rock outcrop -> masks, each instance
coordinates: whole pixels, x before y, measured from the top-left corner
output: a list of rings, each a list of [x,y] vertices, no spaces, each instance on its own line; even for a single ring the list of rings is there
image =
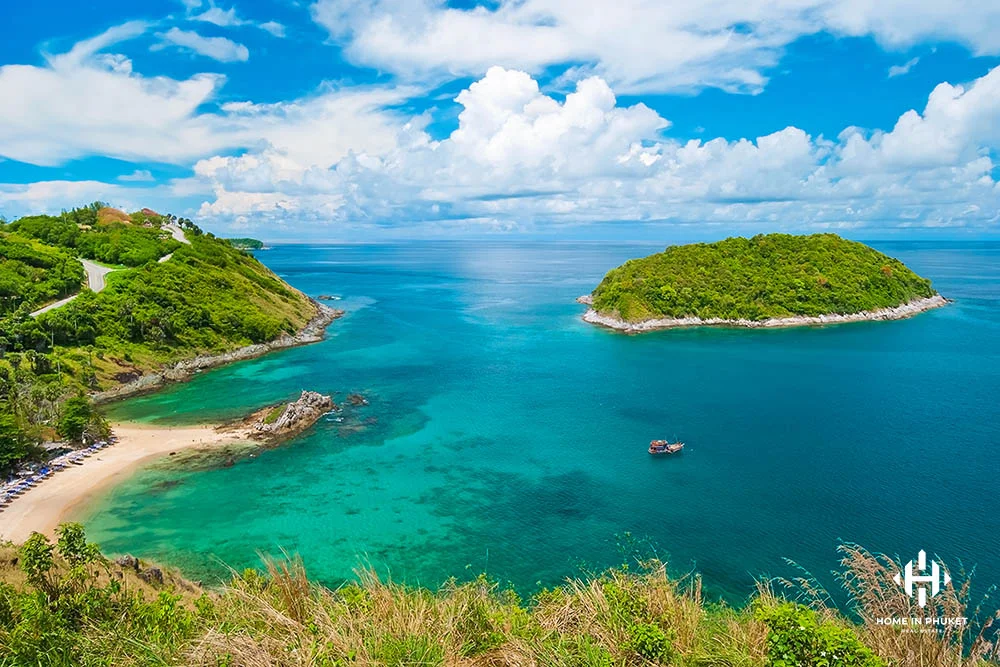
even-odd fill
[[[298,399],[285,405],[282,410],[280,406],[274,406],[258,411],[251,416],[249,426],[250,433],[253,437],[272,440],[286,438],[301,432],[313,424],[321,417],[337,407],[331,397],[312,391],[303,391]]]

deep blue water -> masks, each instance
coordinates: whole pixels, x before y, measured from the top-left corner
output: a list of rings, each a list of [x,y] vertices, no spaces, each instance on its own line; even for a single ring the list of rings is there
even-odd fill
[[[393,578],[430,585],[483,571],[525,589],[623,561],[622,534],[646,539],[679,570],[698,569],[712,594],[742,600],[763,574],[792,574],[787,557],[829,582],[840,540],[911,558],[921,547],[952,564],[978,565],[980,582],[1000,583],[997,448],[1000,433],[1000,243],[875,243],[876,247],[904,261],[956,303],[909,320],[774,331],[699,329],[624,336],[584,324],[574,298],[591,290],[610,267],[660,249],[648,244],[413,243],[398,245],[281,246],[258,254],[277,273],[310,295],[338,294],[349,314],[331,327],[327,341],[203,374],[194,381],[115,406],[112,416],[174,423],[229,418],[308,389],[339,394],[362,391],[372,403],[341,423],[325,422],[292,443],[229,468],[192,472],[156,466],[113,490],[86,511],[87,528],[107,550],[165,559],[200,579],[258,563],[257,551],[299,551],[314,576],[336,583],[363,561],[391,571]],[[689,444],[680,457],[652,458],[644,451],[650,438],[676,436]]]

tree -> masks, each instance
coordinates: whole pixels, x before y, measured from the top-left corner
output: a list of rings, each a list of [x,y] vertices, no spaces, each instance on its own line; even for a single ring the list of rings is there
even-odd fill
[[[57,548],[60,555],[72,567],[82,566],[99,559],[100,553],[96,545],[87,542],[84,527],[77,522],[61,523],[56,530],[58,535]]]
[[[53,552],[53,546],[46,537],[34,531],[29,538],[25,541],[19,550],[20,567],[25,574],[29,583],[37,588],[46,592],[51,597],[55,594],[56,587],[49,575],[54,565]]]
[[[5,474],[14,468],[21,462],[35,455],[38,450],[36,441],[22,428],[14,414],[8,411],[2,411],[0,415],[0,472]]]
[[[80,394],[66,400],[63,404],[59,420],[58,428],[60,435],[72,441],[79,442],[86,437],[95,438],[106,435],[108,429],[106,421],[94,408],[86,396]]]

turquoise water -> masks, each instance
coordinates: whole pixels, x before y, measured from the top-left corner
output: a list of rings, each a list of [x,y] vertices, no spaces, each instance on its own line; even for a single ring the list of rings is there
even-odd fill
[[[193,577],[207,580],[258,562],[258,550],[300,552],[313,575],[332,584],[350,576],[359,563],[370,563],[407,582],[431,585],[484,571],[525,589],[623,561],[622,534],[646,539],[679,570],[697,568],[714,594],[742,600],[760,574],[792,574],[786,557],[828,580],[841,539],[910,558],[921,547],[951,563],[978,564],[980,581],[1000,582],[996,447],[1000,436],[1000,244],[874,243],[932,280],[955,304],[909,320],[775,331],[686,330],[627,337],[581,323],[582,307],[572,301],[621,261],[658,250],[652,245],[415,243],[399,245],[284,246],[259,254],[264,262],[307,294],[339,294],[349,314],[333,325],[326,341],[200,375],[192,382],[118,405],[112,417],[171,423],[226,419],[308,389],[331,393],[363,392],[372,403],[337,422],[325,421],[291,444],[225,468],[194,472],[155,466],[107,493],[84,516],[90,533],[110,552],[128,552],[177,564]],[[652,458],[644,451],[650,438],[675,436],[689,443],[681,457]]]

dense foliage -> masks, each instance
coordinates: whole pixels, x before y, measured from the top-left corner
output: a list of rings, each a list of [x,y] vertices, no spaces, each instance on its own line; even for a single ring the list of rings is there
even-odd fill
[[[199,229],[193,222],[144,210],[129,215],[98,202],[57,216],[31,216],[0,226],[0,400],[4,401],[0,424],[18,428],[18,438],[0,438],[0,469],[29,456],[38,440],[59,435],[75,440],[100,434],[104,422],[78,394],[112,386],[168,364],[206,352],[224,352],[247,344],[264,342],[300,329],[316,311],[306,297],[286,284],[250,255]],[[84,279],[83,268],[73,256],[84,256],[126,266],[107,275],[103,291],[80,290]],[[77,291],[80,295],[69,303],[33,318],[29,313],[39,305]],[[162,225],[169,222],[185,229],[189,244],[178,243]],[[169,261],[156,261],[170,253]]]
[[[239,238],[231,238],[227,239],[230,244],[239,249],[246,250],[259,250],[264,247],[264,243],[257,239],[246,237],[241,237]]]
[[[136,344],[153,350],[193,351],[218,350],[269,340],[298,328],[312,311],[301,294],[290,288],[253,258],[210,236],[192,236],[190,245],[181,246],[167,263],[149,263],[135,270],[109,274],[106,288],[100,293],[87,293],[64,307],[44,314],[37,319],[39,327],[53,337],[57,345],[82,346],[91,345],[114,354]]]
[[[736,237],[709,244],[703,243],[668,247],[664,252],[629,261],[608,273],[593,293],[594,309],[630,321],[664,317],[688,317],[759,320],[799,315],[845,314],[891,307],[935,294],[929,281],[918,276],[900,262],[865,245],[830,234],[803,235],[771,234],[748,238]]]
[[[142,223],[133,223],[130,216],[96,203],[90,206],[66,212],[59,216],[38,215],[21,218],[8,225],[10,230],[49,244],[72,250],[77,255],[100,262],[130,266],[138,266],[153,261],[177,248],[180,244],[161,228],[164,219],[139,213],[134,214]]]
[[[55,544],[35,533],[19,548],[0,545],[0,666],[96,666],[182,665],[212,667],[246,665],[412,667],[531,665],[554,667],[744,666],[749,667],[876,667],[914,665],[962,667],[996,667],[996,649],[987,624],[978,632],[923,631],[908,634],[874,621],[884,609],[859,600],[859,616],[868,622],[855,622],[819,602],[810,607],[786,601],[764,585],[744,610],[704,601],[698,576],[673,580],[659,561],[646,561],[573,580],[555,589],[540,590],[529,601],[481,575],[462,584],[452,579],[435,591],[382,582],[372,572],[362,571],[358,581],[330,590],[310,580],[298,559],[265,560],[263,570],[247,569],[211,592],[136,559],[105,560],[77,524],[63,524]],[[888,577],[879,596],[910,600]],[[912,611],[927,618],[941,610]]]
[[[22,305],[32,308],[76,292],[80,289],[84,279],[83,266],[66,251],[15,235],[0,232],[0,316],[14,311]]]

